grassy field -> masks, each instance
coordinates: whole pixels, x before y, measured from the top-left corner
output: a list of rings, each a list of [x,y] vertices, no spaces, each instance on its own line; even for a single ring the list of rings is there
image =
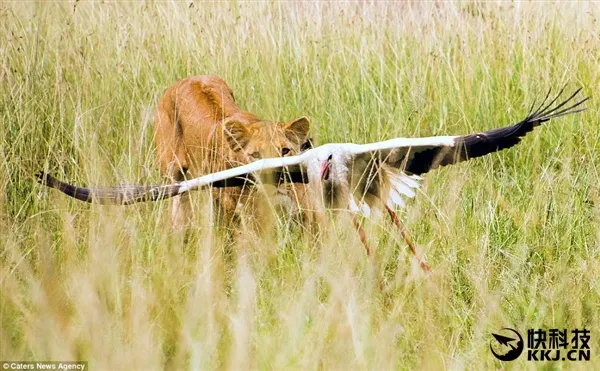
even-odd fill
[[[27,2],[0,2],[0,360],[87,360],[92,370],[137,369],[398,369],[577,368],[600,367],[600,191],[600,139],[598,93],[600,85],[600,3],[520,2],[335,3],[146,1],[108,2],[93,1]],[[277,238],[265,241],[250,237],[228,244],[214,228],[206,193],[195,195],[194,227],[185,238],[169,228],[169,202],[122,207],[87,205],[36,184],[32,175],[41,168],[77,184],[160,183],[153,143],[153,109],[164,89],[182,77],[200,74],[217,74],[229,83],[241,107],[271,120],[288,120],[305,114],[311,118],[311,134],[320,143],[339,141],[369,142],[398,136],[451,135],[485,130],[523,119],[532,103],[551,87],[583,88],[592,98],[585,113],[554,120],[527,137],[517,148],[427,174],[421,192],[401,216],[411,235],[434,269],[428,276],[421,272],[399,236],[385,219],[365,222],[379,265],[373,265],[346,219],[331,224],[331,233],[318,241],[302,238],[300,229],[288,220],[276,220]],[[501,363],[490,354],[490,332],[512,326],[526,336],[526,328],[591,328],[591,362],[527,362],[525,354],[512,363]]]

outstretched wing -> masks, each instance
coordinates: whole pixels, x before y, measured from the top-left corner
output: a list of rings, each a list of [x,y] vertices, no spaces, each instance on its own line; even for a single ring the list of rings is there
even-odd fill
[[[236,168],[183,182],[164,185],[152,185],[148,186],[136,185],[122,185],[110,187],[94,187],[90,188],[80,187],[63,182],[52,176],[42,171],[35,174],[38,183],[57,189],[69,196],[85,202],[101,204],[128,205],[141,202],[158,201],[176,196],[194,189],[210,186],[218,188],[243,186],[257,181],[253,173],[263,170],[270,170],[269,175],[261,178],[259,182],[277,184],[281,182],[308,183],[308,178],[305,171],[298,166],[302,160],[297,156],[284,159],[285,166],[280,166],[278,159],[270,161],[263,160],[255,162],[249,165]],[[313,139],[309,137],[301,147],[301,151],[305,152],[313,148]]]
[[[44,172],[38,172],[36,176],[38,183],[57,189],[69,196],[85,202],[102,204],[127,205],[142,202],[157,201],[169,198],[197,189],[209,186],[222,188],[241,186],[249,182],[256,182],[277,184],[283,181],[299,183],[307,183],[308,179],[305,172],[300,170],[299,166],[305,157],[302,155],[280,158],[266,159],[253,162],[253,163],[181,182],[165,185],[153,185],[149,186],[133,185],[123,185],[111,187],[94,187],[90,188],[80,187],[63,182]]]
[[[356,201],[357,209],[364,209],[365,204],[373,204],[373,200],[381,200],[390,208],[404,205],[403,197],[415,197],[414,189],[418,188],[419,175],[442,166],[453,164],[512,147],[518,143],[522,137],[542,123],[554,118],[582,111],[582,105],[588,98],[578,101],[574,99],[581,90],[580,88],[568,98],[555,106],[555,103],[562,94],[564,88],[547,104],[550,90],[538,108],[534,111],[533,106],[526,118],[517,124],[485,132],[462,136],[443,136],[420,138],[398,138],[376,143],[348,147],[353,153],[351,164],[352,174],[351,186]]]
[[[564,88],[546,105],[551,91],[549,91],[544,100],[537,109],[533,110],[534,104],[527,117],[517,124],[480,133],[462,136],[446,136],[422,138],[399,138],[377,143],[358,146],[355,150],[356,155],[381,161],[406,173],[419,175],[442,166],[453,164],[512,147],[520,142],[521,138],[540,124],[555,118],[579,112],[586,109],[582,105],[589,97],[577,101],[575,98],[582,89],[577,90],[568,98],[558,104],[554,105],[562,94]]]
[[[581,106],[589,97],[572,103],[581,89],[559,104],[553,107],[564,89],[546,106],[550,91],[540,106],[522,121],[514,125],[485,132],[463,136],[444,136],[420,138],[398,138],[382,142],[360,145],[340,145],[352,154],[350,167],[361,171],[351,171],[353,178],[356,174],[360,179],[352,179],[353,193],[364,196],[371,195],[387,202],[391,199],[400,200],[393,194],[412,194],[411,188],[415,188],[414,179],[403,177],[402,173],[417,175],[425,173],[438,167],[460,162],[511,147],[517,144],[524,135],[540,124],[554,118],[582,111],[586,108]],[[258,174],[269,173],[268,177],[258,176],[262,182],[278,183],[283,180],[299,183],[309,182],[304,164],[318,147],[296,156],[258,160],[249,164],[178,183],[159,186],[131,186],[84,188],[64,183],[44,173],[38,174],[38,182],[57,189],[82,201],[115,204],[129,204],[140,202],[161,200],[207,186],[221,187],[242,185],[248,180],[253,181]]]

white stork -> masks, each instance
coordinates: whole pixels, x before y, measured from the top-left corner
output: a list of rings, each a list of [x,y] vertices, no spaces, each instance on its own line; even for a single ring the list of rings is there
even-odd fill
[[[513,125],[484,132],[462,136],[441,136],[418,138],[398,138],[369,144],[337,143],[326,144],[306,151],[296,156],[263,159],[238,167],[173,184],[158,186],[131,186],[84,188],[69,185],[41,172],[37,174],[39,182],[83,201],[110,204],[130,204],[138,202],[161,200],[208,186],[220,187],[229,186],[239,186],[249,179],[259,178],[262,182],[277,183],[283,181],[308,183],[320,191],[325,207],[336,209],[348,209],[368,215],[373,207],[385,210],[399,229],[424,270],[429,270],[429,266],[417,255],[415,248],[406,235],[394,210],[405,205],[403,197],[413,198],[419,185],[420,175],[438,167],[453,164],[512,147],[520,142],[521,138],[540,124],[554,118],[583,111],[582,105],[589,97],[578,101],[574,99],[582,89],[576,90],[571,96],[560,103],[555,105],[564,88],[547,104],[550,90],[542,103],[534,110],[535,102],[525,120]],[[369,254],[369,250],[364,233],[355,218],[354,223]]]

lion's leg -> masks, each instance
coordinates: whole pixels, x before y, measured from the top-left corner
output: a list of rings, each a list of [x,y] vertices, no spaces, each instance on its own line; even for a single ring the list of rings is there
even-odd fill
[[[182,195],[173,197],[171,214],[172,226],[175,230],[184,230],[188,223],[191,214],[191,210],[189,202],[189,194]],[[161,162],[161,168],[166,170],[162,173],[166,182],[180,182],[186,180],[187,168],[184,164],[180,162],[178,156],[173,156],[169,164],[165,165]],[[164,157],[162,160],[165,161]]]
[[[172,225],[175,230],[181,231],[185,229],[188,224],[191,213],[189,194],[185,194],[173,197],[171,217]],[[177,165],[171,165],[175,168],[169,171],[172,175],[170,179],[175,182],[179,182],[185,180],[187,171],[188,170]]]
[[[164,179],[168,182],[177,182],[185,180],[188,167],[187,158],[185,150],[185,146],[181,137],[181,132],[180,123],[177,117],[170,114],[170,111],[159,105],[156,113],[155,124],[155,139],[157,150],[159,166]],[[187,194],[182,196],[177,196],[173,198],[171,216],[173,228],[177,230],[183,230],[187,224],[190,213],[189,197]]]
[[[174,197],[172,207],[172,224],[174,229],[180,231],[185,229],[189,221],[190,215],[189,194]]]

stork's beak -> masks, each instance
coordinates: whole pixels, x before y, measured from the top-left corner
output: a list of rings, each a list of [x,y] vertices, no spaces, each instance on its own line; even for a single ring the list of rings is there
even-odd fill
[[[325,181],[329,179],[330,171],[330,163],[329,159],[327,160],[322,162],[321,165],[320,172],[321,180],[324,181]]]

